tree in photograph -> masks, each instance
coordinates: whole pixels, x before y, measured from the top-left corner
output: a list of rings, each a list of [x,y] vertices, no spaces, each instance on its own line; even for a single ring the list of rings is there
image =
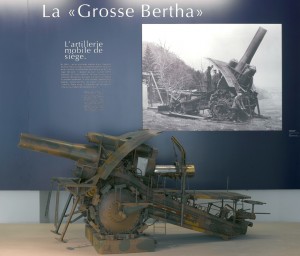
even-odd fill
[[[143,59],[142,64],[143,72],[154,72],[155,70],[155,58],[149,46],[150,45],[147,45]]]

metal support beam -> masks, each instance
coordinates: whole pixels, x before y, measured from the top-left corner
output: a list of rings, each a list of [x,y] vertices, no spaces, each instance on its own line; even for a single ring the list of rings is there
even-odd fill
[[[59,240],[59,241],[64,242],[65,242],[64,239],[64,237],[68,228],[69,224],[70,224],[74,213],[78,203],[80,199],[80,198],[81,197],[77,196],[74,202],[70,213],[68,217],[68,219],[66,223],[63,231]]]

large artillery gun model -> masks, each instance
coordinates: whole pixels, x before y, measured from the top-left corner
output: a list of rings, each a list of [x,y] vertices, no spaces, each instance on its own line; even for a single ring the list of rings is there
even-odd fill
[[[204,82],[206,89],[205,91],[194,90],[190,91],[174,91],[169,93],[169,99],[167,104],[158,108],[159,112],[185,117],[199,116],[200,110],[209,110],[211,119],[219,121],[246,121],[254,117],[261,117],[260,109],[258,99],[258,94],[253,85],[253,79],[256,72],[256,67],[250,64],[255,54],[267,31],[260,26],[240,61],[233,59],[229,61],[229,63],[211,58],[207,58],[214,66],[209,66],[205,74],[206,78]],[[219,71],[215,76],[213,81],[211,75],[212,68]]]
[[[150,225],[157,221],[168,223],[227,239],[246,234],[248,228],[256,217],[254,206],[264,203],[250,200],[249,196],[231,192],[189,191],[186,187],[187,182],[195,173],[195,166],[186,163],[186,154],[183,147],[176,138],[172,137],[175,152],[178,157],[173,165],[156,165],[157,150],[144,143],[160,133],[156,131],[142,130],[118,136],[112,136],[99,133],[87,133],[88,144],[74,144],[27,134],[21,134],[19,146],[23,148],[46,153],[71,159],[76,161],[74,177],[66,178],[54,178],[59,187],[69,191],[69,196],[60,217],[55,220],[55,233],[59,234],[59,231],[65,217],[67,218],[59,239],[63,242],[69,224],[83,216],[86,222],[85,233],[87,238],[95,248],[98,253],[120,253],[154,251],[154,240],[149,236],[144,235],[143,231]],[[171,187],[167,188],[168,180],[180,181],[180,188]],[[70,202],[73,202],[71,209],[67,213]],[[244,209],[245,205],[250,205],[249,209]],[[58,207],[55,211],[58,218]]]

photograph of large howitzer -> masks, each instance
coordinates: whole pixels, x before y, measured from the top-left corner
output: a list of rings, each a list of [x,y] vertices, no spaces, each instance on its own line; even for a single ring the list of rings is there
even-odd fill
[[[152,237],[142,234],[148,226],[158,221],[220,237],[225,240],[241,235],[246,234],[248,227],[252,227],[252,222],[256,217],[254,206],[263,204],[262,202],[250,200],[249,196],[231,192],[193,191],[187,190],[187,180],[195,175],[195,166],[186,162],[186,153],[183,147],[175,137],[171,138],[176,153],[174,164],[162,165],[156,165],[157,150],[144,143],[161,132],[150,130],[142,130],[117,136],[112,136],[100,133],[87,133],[88,144],[75,144],[36,136],[28,134],[21,134],[20,138],[19,147],[70,159],[76,161],[74,177],[58,178],[53,179],[62,188],[70,193],[61,216],[55,223],[55,233],[59,234],[60,229],[64,219],[67,215],[59,240],[64,241],[65,235],[70,223],[82,217],[86,220],[85,234],[98,253],[104,254],[115,253],[125,253],[151,251],[155,250],[155,242]],[[179,181],[179,187],[166,187],[167,181],[175,181]],[[66,213],[71,202],[73,202],[68,214]]]
[[[158,111],[163,112],[169,111],[173,115],[186,117],[188,115],[199,115],[200,110],[208,109],[211,114],[211,118],[219,121],[232,120],[246,121],[247,119],[261,116],[257,94],[253,87],[253,78],[256,72],[256,67],[249,64],[268,30],[265,29],[260,26],[240,61],[233,59],[228,63],[210,58],[206,58],[214,64],[206,68],[205,77],[206,92],[201,92],[195,91],[191,92],[185,91],[179,92],[170,92],[169,96],[168,105],[158,106]],[[215,81],[212,80],[212,71],[214,67],[219,71],[216,75]]]
[[[157,114],[162,114],[175,118],[199,120],[198,127],[190,121],[190,130],[212,130],[211,125],[205,123],[209,121],[215,123],[215,129],[219,129],[218,123],[228,124],[228,129],[235,129],[237,124],[244,125],[243,130],[263,129],[280,126],[280,104],[279,94],[271,100],[274,87],[277,94],[280,90],[280,73],[279,58],[274,61],[274,72],[278,78],[275,83],[269,79],[268,70],[263,76],[260,71],[259,90],[254,80],[258,68],[251,63],[256,54],[267,56],[259,49],[268,31],[261,26],[257,28],[256,32],[248,43],[248,47],[244,49],[245,42],[243,42],[243,53],[240,59],[233,59],[226,61],[216,59],[227,57],[226,51],[236,53],[229,47],[235,47],[239,44],[238,40],[244,37],[248,26],[236,25],[240,34],[229,34],[236,30],[229,27],[221,27],[217,25],[205,26],[206,30],[199,26],[195,27],[191,26],[184,27],[190,32],[180,31],[197,42],[206,41],[211,42],[214,38],[209,32],[217,37],[214,47],[218,49],[206,50],[209,54],[213,54],[214,58],[205,56],[205,67],[202,63],[202,57],[191,57],[187,49],[180,57],[163,46],[158,45],[153,42],[144,41],[143,70],[143,88],[148,101],[144,100],[144,128],[155,129],[151,121],[155,118],[159,120],[157,116],[151,115],[147,109],[157,109]],[[229,31],[227,42],[233,45],[223,46],[219,35],[224,28]],[[174,42],[174,46],[179,54],[183,51],[174,40],[180,39],[173,31],[173,37],[165,37],[170,43]],[[145,38],[151,40],[150,34],[152,35],[155,28],[159,29],[158,24],[157,27],[145,27]],[[187,40],[186,48],[195,53],[199,47]],[[269,99],[270,103],[263,103],[263,113],[258,99]],[[245,126],[254,119],[258,120],[255,127]],[[271,34],[272,39],[278,32],[280,27],[276,27]],[[198,31],[205,32],[208,31],[205,35],[197,37]],[[162,127],[169,126],[168,121],[163,121]],[[201,64],[192,64],[201,60]],[[169,26],[162,31],[173,28]],[[272,117],[274,121],[266,121]],[[203,48],[210,48],[204,44]],[[261,77],[267,77],[263,81]],[[188,65],[185,61],[192,63]]]
[[[256,67],[251,65],[250,66],[251,61],[264,37],[267,31],[267,30],[261,27],[260,26],[240,61],[233,59],[228,63],[214,59],[208,58],[217,68],[221,74],[220,78],[217,82],[217,88],[212,88],[212,92],[208,92],[207,98],[208,100],[207,105],[211,112],[213,118],[220,120],[237,120],[244,121],[250,118],[257,117],[261,117],[257,93],[253,87],[253,78],[256,72]],[[213,83],[209,78],[207,83]]]

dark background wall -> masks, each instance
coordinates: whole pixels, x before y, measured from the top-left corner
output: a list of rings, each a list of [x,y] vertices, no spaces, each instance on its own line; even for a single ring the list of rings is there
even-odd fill
[[[250,0],[216,1],[216,5],[202,1],[177,1],[183,6],[200,7],[203,12],[203,16],[189,19],[183,18],[140,18],[137,1],[66,1],[61,6],[61,19],[42,18],[42,4],[29,1],[29,6],[1,6],[0,17],[0,173],[0,190],[41,190],[49,188],[50,180],[52,176],[71,176],[73,162],[47,155],[23,150],[17,147],[20,132],[24,132],[72,142],[85,143],[84,135],[89,131],[100,132],[116,135],[142,128],[141,47],[141,32],[142,23],[205,23],[228,24],[232,23],[253,24],[275,23],[282,24],[282,71],[283,131],[253,132],[166,132],[149,142],[159,150],[158,163],[170,163],[175,160],[170,138],[174,134],[186,148],[188,161],[195,164],[197,169],[196,177],[190,181],[190,188],[201,189],[225,189],[229,177],[231,189],[300,189],[300,148],[299,139],[289,135],[291,130],[300,131],[299,62],[300,57],[298,28],[300,7],[298,1],[288,0]],[[112,84],[97,89],[103,97],[103,105],[101,110],[95,112],[85,111],[83,99],[86,89],[67,89],[61,87],[60,66],[64,63],[75,63],[64,60],[64,44],[66,40],[74,41],[89,40],[98,40],[104,43],[104,52],[100,55],[91,55],[84,63],[110,63],[112,68]],[[67,16],[67,11],[81,3],[87,3],[98,7],[121,6],[131,6],[136,9],[135,17],[110,19],[96,18],[85,19]],[[57,6],[48,4],[50,10]],[[170,6],[167,1],[160,4]]]

